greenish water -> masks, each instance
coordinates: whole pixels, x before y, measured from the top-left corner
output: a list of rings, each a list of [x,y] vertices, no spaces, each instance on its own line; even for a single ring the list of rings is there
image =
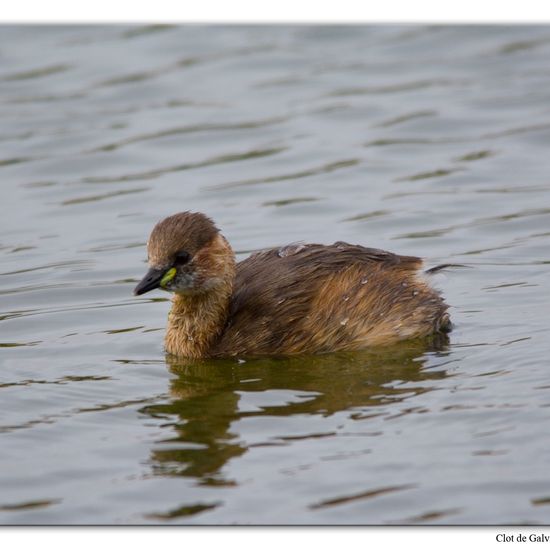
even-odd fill
[[[0,27],[0,174],[3,192],[0,251],[0,524],[190,523],[199,524],[447,524],[547,523],[550,516],[549,363],[550,191],[548,149],[550,142],[550,27],[326,26],[217,27],[193,26]],[[410,342],[388,350],[309,357],[167,363],[161,346],[169,303],[162,292],[134,298],[131,291],[145,270],[145,242],[154,223],[164,216],[187,209],[206,212],[218,223],[242,260],[251,250],[298,241],[330,243],[339,240],[425,257],[428,265],[444,262],[467,264],[439,279],[456,327],[448,343],[436,350]]]

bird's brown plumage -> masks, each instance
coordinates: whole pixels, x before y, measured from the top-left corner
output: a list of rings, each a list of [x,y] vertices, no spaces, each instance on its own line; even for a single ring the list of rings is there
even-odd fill
[[[172,221],[155,227],[149,242],[149,256],[152,249],[157,262],[169,265],[167,249],[171,255],[185,241],[187,249],[196,247],[195,256],[185,268],[205,287],[195,285],[191,290],[176,288],[165,341],[167,351],[172,354],[193,357],[208,357],[313,353],[354,350],[394,343],[401,340],[425,337],[450,330],[448,306],[422,275],[422,259],[410,256],[401,256],[385,251],[339,242],[332,245],[299,244],[258,252],[236,265],[231,247],[220,233],[194,220],[195,229],[200,228],[201,246],[197,245],[191,234],[180,235],[178,227],[186,226],[186,217],[198,214],[182,213],[167,219]],[[210,235],[205,244],[204,234]]]
[[[446,305],[437,293],[416,275],[423,264],[418,257],[400,256],[380,250],[344,243],[336,243],[329,246],[314,244],[293,246],[257,253],[238,264],[227,324],[223,333],[213,350],[215,355],[313,353],[359,349],[385,344],[412,337],[426,336],[447,324]]]

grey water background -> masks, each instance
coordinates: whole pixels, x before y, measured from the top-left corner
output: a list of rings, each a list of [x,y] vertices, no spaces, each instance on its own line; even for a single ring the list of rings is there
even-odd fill
[[[550,292],[550,27],[546,26],[123,26],[4,26],[0,28],[0,179],[1,183],[0,286],[0,524],[190,523],[197,524],[449,524],[550,523]],[[242,259],[252,250],[299,241],[331,243],[340,240],[426,257],[427,266],[446,261],[469,265],[439,280],[456,326],[448,345],[438,350],[412,343],[383,351],[308,357],[173,363],[165,359],[162,342],[169,301],[161,291],[135,299],[131,291],[146,269],[145,243],[152,226],[162,217],[189,208],[212,216]]]

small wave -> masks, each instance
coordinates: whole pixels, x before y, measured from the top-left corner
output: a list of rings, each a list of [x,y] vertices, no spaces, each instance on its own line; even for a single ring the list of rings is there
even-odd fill
[[[431,171],[418,173],[413,175],[399,178],[398,178],[393,181],[399,182],[410,181],[414,181],[426,179],[437,178],[443,177],[464,170],[460,168],[450,168],[448,169],[439,169]]]
[[[0,167],[10,166],[12,165],[30,162],[37,159],[30,157],[14,157],[12,158],[11,158],[0,160]]]
[[[470,82],[466,80],[434,79],[428,79],[380,86],[342,88],[334,91],[327,95],[331,97],[366,95],[397,93],[412,91],[433,87],[444,86],[464,85]]]
[[[259,178],[227,183],[208,187],[208,189],[227,189],[245,186],[268,183],[273,183],[281,181],[291,180],[303,178],[330,172],[344,168],[354,166],[360,163],[360,159],[346,159],[348,160],[339,161],[302,171],[282,175],[263,178]]]
[[[213,157],[204,161],[192,163],[188,163],[142,172],[111,177],[87,177],[82,180],[83,183],[118,183],[128,181],[154,179],[165,174],[189,170],[221,164],[236,162],[264,157],[278,154],[286,149],[286,147],[276,147],[265,149],[255,149],[240,153],[230,154]]]
[[[42,380],[28,379],[15,382],[1,383],[0,388],[19,386],[46,385],[65,385],[69,383],[78,382],[99,381],[112,380],[112,377],[108,376],[101,376],[67,376],[54,380]]]
[[[152,25],[139,26],[125,31],[120,35],[124,39],[131,39],[139,37],[146,35],[154,34],[162,32],[170,31],[178,27],[176,25],[162,24],[150,24]]]
[[[389,127],[401,124],[405,122],[419,118],[421,118],[437,116],[438,112],[434,110],[424,110],[422,111],[417,111],[409,113],[388,119],[379,123],[374,126],[379,127]]]
[[[391,213],[390,211],[386,210],[377,210],[365,213],[356,215],[351,217],[345,218],[341,221],[346,222],[360,221],[370,219],[372,218],[385,216]]]
[[[5,512],[27,510],[46,507],[61,503],[63,499],[51,499],[47,500],[27,501],[21,503],[0,505],[0,510]]]
[[[13,275],[30,272],[46,269],[54,269],[58,268],[78,266],[79,267],[87,267],[93,265],[93,262],[90,260],[69,260],[63,261],[50,263],[35,267],[0,273],[0,275]]]
[[[411,489],[417,486],[413,484],[404,484],[406,485],[389,486],[367,491],[361,493],[343,496],[325,500],[309,506],[310,509],[321,509],[360,500],[372,498],[388,494],[394,492]]]
[[[455,158],[454,160],[457,162],[470,162],[480,160],[494,156],[496,154],[495,151],[487,150],[480,150],[478,151],[474,151]]]
[[[199,503],[180,507],[164,513],[153,513],[143,516],[148,519],[161,520],[169,520],[184,517],[194,516],[203,512],[214,509],[223,504],[221,501],[209,504]]]
[[[364,147],[374,147],[400,145],[444,145],[452,143],[458,143],[472,140],[464,138],[452,138],[442,137],[440,138],[383,138],[377,139],[364,143]]]
[[[261,206],[271,206],[280,207],[294,204],[311,202],[315,202],[320,200],[319,198],[311,197],[297,197],[293,198],[283,199],[263,202]]]
[[[33,79],[45,77],[50,75],[68,71],[72,66],[65,64],[58,64],[30,70],[14,73],[1,77],[0,79],[6,81],[16,81]]]
[[[111,151],[116,150],[128,145],[141,142],[184,134],[221,131],[242,130],[260,128],[285,121],[288,117],[276,117],[262,120],[220,124],[212,123],[201,124],[171,128],[132,137],[116,142],[109,143],[90,150],[88,153]]]
[[[30,342],[0,342],[0,348],[9,348],[13,347],[30,346],[34,346],[42,342],[40,341],[34,341]],[[4,385],[0,385],[1,388]]]
[[[148,188],[138,188],[134,189],[123,190],[96,195],[82,197],[71,199],[66,200],[60,203],[63,206],[80,204],[85,203],[91,202],[95,202],[119,196],[138,193],[150,190]]]

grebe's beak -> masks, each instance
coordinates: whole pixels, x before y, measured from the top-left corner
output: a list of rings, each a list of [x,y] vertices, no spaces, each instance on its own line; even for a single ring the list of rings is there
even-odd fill
[[[160,286],[164,276],[165,276],[166,270],[162,270],[151,268],[135,288],[133,292],[135,296],[141,295],[154,289]]]

